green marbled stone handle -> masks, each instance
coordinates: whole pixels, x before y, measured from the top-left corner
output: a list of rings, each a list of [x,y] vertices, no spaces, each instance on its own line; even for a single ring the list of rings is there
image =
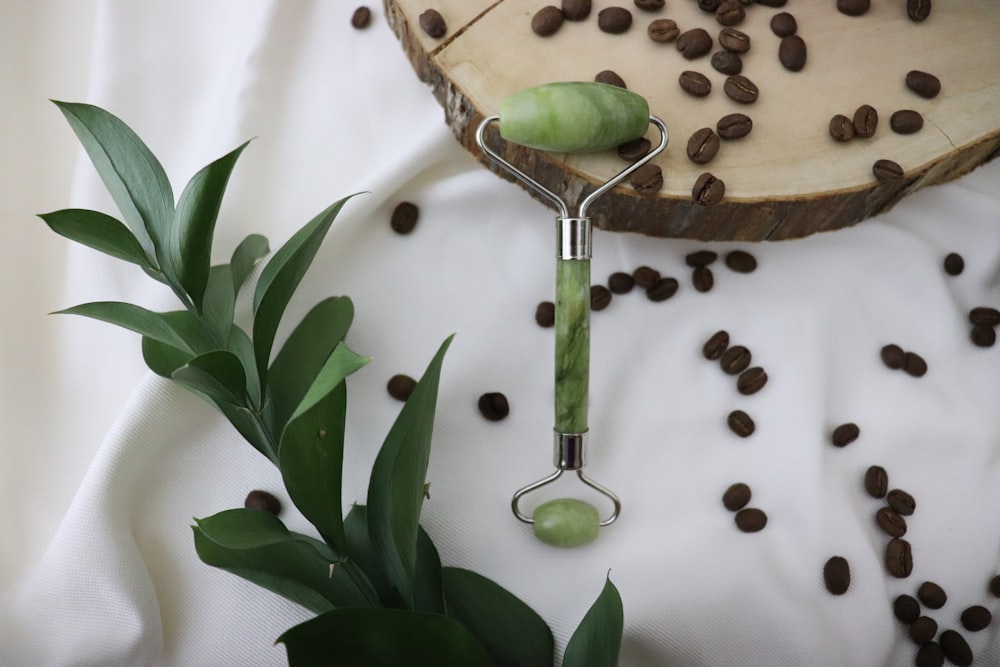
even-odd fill
[[[562,433],[584,433],[588,428],[589,368],[590,346],[590,292],[591,268],[589,259],[558,259],[557,263],[555,327],[555,431]]]

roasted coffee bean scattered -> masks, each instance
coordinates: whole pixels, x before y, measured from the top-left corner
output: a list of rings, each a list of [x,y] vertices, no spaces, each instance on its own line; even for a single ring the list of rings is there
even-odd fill
[[[352,15],[351,22],[352,27],[356,29],[364,29],[370,24],[371,16],[370,8],[366,6],[359,6],[354,11]]]
[[[899,621],[908,625],[911,624],[919,618],[921,610],[919,603],[914,597],[905,594],[901,594],[893,601],[893,611],[894,615]]]
[[[709,338],[703,346],[702,351],[704,357],[709,360],[720,360],[728,347],[730,339],[728,332],[724,330],[719,330]]]
[[[717,134],[723,139],[729,140],[741,138],[746,136],[751,132],[753,124],[750,117],[741,113],[733,113],[722,117],[717,123],[716,130]]]
[[[702,73],[694,71],[686,70],[679,75],[678,81],[682,90],[691,95],[697,97],[703,97],[708,95],[711,91],[712,85],[710,79]]]
[[[562,0],[561,6],[565,19],[571,21],[582,21],[589,17],[592,9],[592,0]]]
[[[701,128],[692,134],[687,143],[686,150],[686,154],[691,161],[697,164],[706,164],[712,160],[718,152],[720,145],[720,139],[711,128]]]
[[[391,228],[397,233],[403,235],[411,233],[417,224],[419,217],[419,208],[411,202],[405,201],[398,204],[394,209],[391,215],[390,222]]]
[[[760,391],[767,382],[768,376],[762,367],[754,367],[748,369],[740,374],[737,380],[737,390],[744,395],[751,395]]]
[[[872,465],[867,469],[864,479],[864,486],[867,493],[873,498],[880,499],[886,496],[888,485],[888,476],[886,471],[883,467],[876,465]]]
[[[895,370],[902,369],[904,364],[905,352],[901,347],[895,344],[889,344],[881,348],[880,355],[883,362],[888,368]]]
[[[627,86],[624,80],[619,74],[612,70],[603,70],[594,77],[595,82],[616,86],[620,88],[627,89]]]
[[[538,304],[535,313],[535,320],[538,325],[544,328],[549,328],[554,326],[555,316],[555,304],[550,301],[545,301]]]
[[[671,19],[656,19],[651,21],[647,28],[647,35],[653,41],[659,43],[666,43],[673,42],[680,35],[680,31],[675,21]]]
[[[980,306],[971,309],[968,314],[968,318],[971,323],[975,325],[980,325],[992,327],[1000,326],[1000,310],[992,307]]]
[[[909,516],[914,513],[916,505],[915,501],[911,494],[900,489],[893,489],[888,492],[886,500],[890,508],[903,516]]]
[[[784,37],[796,33],[797,29],[797,22],[794,16],[787,12],[780,12],[771,17],[770,23],[770,27],[773,33],[779,37]]]
[[[722,499],[724,507],[729,510],[735,512],[742,510],[749,502],[751,498],[751,489],[746,483],[738,482],[731,485],[724,493]]]
[[[661,275],[659,271],[650,267],[644,265],[637,268],[633,271],[632,276],[635,282],[635,285],[643,289],[647,289],[657,284],[661,280]]]
[[[723,371],[730,375],[736,375],[741,373],[749,367],[752,359],[752,355],[749,349],[741,345],[735,345],[727,349],[720,359],[720,366]]]
[[[692,190],[692,197],[694,201],[701,205],[708,206],[721,202],[724,197],[725,191],[725,182],[708,172],[700,174],[696,180]]]
[[[870,8],[870,0],[837,0],[837,9],[842,13],[849,16],[859,16],[865,14]]]
[[[986,607],[979,605],[975,605],[967,608],[960,614],[960,620],[963,627],[970,632],[977,632],[983,630],[991,624],[992,620],[992,614]]]
[[[995,328],[983,325],[974,325],[970,331],[970,340],[978,347],[991,347],[996,343],[997,335]]]
[[[536,35],[544,37],[550,36],[556,33],[562,25],[565,17],[563,11],[559,8],[552,5],[548,5],[541,8],[534,14],[531,20],[531,29]]]
[[[860,436],[860,430],[856,423],[845,423],[836,427],[833,431],[831,437],[832,444],[837,447],[844,447],[854,442]]]
[[[749,35],[739,30],[732,28],[723,28],[718,35],[720,45],[727,51],[738,54],[743,54],[749,51],[751,46],[751,39]]]
[[[737,0],[727,0],[718,6],[715,12],[715,16],[718,23],[725,26],[733,26],[742,23],[745,18],[745,11],[741,3]]]
[[[928,367],[926,361],[918,354],[914,352],[908,351],[904,353],[903,366],[903,371],[914,377],[921,377],[926,374]]]
[[[759,93],[759,89],[750,79],[743,75],[728,76],[724,84],[724,91],[728,97],[734,101],[743,104],[752,104],[758,99]]]
[[[701,28],[695,28],[683,32],[676,38],[675,43],[676,48],[682,55],[685,59],[695,59],[706,55],[711,51],[713,44],[713,40],[710,34],[705,30]]]
[[[633,19],[631,12],[627,9],[622,7],[614,6],[603,9],[598,12],[598,28],[605,33],[614,34],[621,34],[627,31],[631,27]]]
[[[805,67],[807,60],[807,46],[804,40],[797,34],[791,34],[782,38],[779,47],[779,62],[788,70],[794,72],[800,71]]]
[[[714,13],[722,3],[725,0],[697,0],[698,8],[707,13]]]
[[[938,625],[935,620],[927,616],[920,616],[908,627],[908,634],[914,643],[921,645],[933,640],[937,633]]]
[[[420,14],[418,20],[419,24],[424,32],[430,37],[434,39],[441,39],[447,32],[447,25],[442,15],[436,9],[428,9]]]
[[[735,75],[741,73],[743,66],[742,58],[737,54],[725,50],[721,50],[712,54],[710,61],[713,68],[720,73],[728,75]]]
[[[878,526],[887,534],[891,537],[902,537],[907,532],[907,526],[904,518],[889,507],[882,507],[876,512],[875,519]]]
[[[886,568],[890,575],[899,578],[904,578],[909,576],[912,571],[913,564],[911,547],[910,543],[903,538],[893,538],[888,542],[885,552],[885,562]]]
[[[926,581],[919,586],[917,593],[918,600],[925,606],[931,609],[939,609],[943,607],[947,601],[947,595],[943,588],[934,582]]]
[[[387,384],[387,391],[390,396],[400,401],[406,401],[409,397],[417,384],[416,380],[409,376],[404,374],[396,374],[390,378]]]
[[[935,76],[929,73],[918,70],[910,70],[905,77],[905,84],[910,90],[924,98],[930,99],[935,97],[940,93],[941,87],[940,80]]]
[[[262,510],[274,515],[279,515],[282,509],[281,502],[272,494],[266,491],[260,490],[252,490],[246,497],[244,503],[244,507],[250,509]]]
[[[945,257],[943,264],[944,269],[947,274],[953,276],[958,276],[964,271],[965,263],[963,256],[958,253],[952,252]]]
[[[853,121],[845,115],[841,114],[836,114],[829,120],[828,129],[830,135],[835,141],[842,142],[847,142],[854,138],[855,132]]]
[[[736,525],[741,531],[749,533],[758,532],[766,526],[767,520],[767,516],[762,510],[755,508],[745,508],[738,511],[734,518]]]
[[[992,577],[988,584],[988,589],[991,594],[996,598],[1000,598],[1000,575],[996,575]]]
[[[757,4],[774,8],[778,8],[782,7],[786,5],[787,0],[757,0],[756,3]]]
[[[890,117],[890,127],[895,133],[906,135],[915,133],[922,129],[924,122],[922,115],[917,111],[910,109],[904,109],[894,112]]]
[[[665,301],[675,295],[679,287],[679,283],[675,278],[669,277],[663,277],[656,284],[646,289],[647,298],[655,302]]]
[[[606,308],[611,303],[612,297],[611,291],[606,287],[602,285],[592,285],[590,291],[591,311],[600,311]]]
[[[732,432],[742,438],[748,437],[754,433],[755,429],[755,424],[752,418],[745,412],[741,410],[733,410],[727,417],[727,424]]]
[[[912,21],[921,22],[927,19],[931,12],[931,0],[907,0],[907,15]]]
[[[873,164],[872,169],[873,174],[877,182],[886,185],[898,182],[904,175],[904,171],[902,167],[894,161],[886,159],[879,159]]]
[[[478,408],[482,416],[486,419],[494,422],[503,420],[509,415],[510,409],[508,399],[503,393],[497,392],[488,392],[481,395],[478,400]]]
[[[623,272],[616,272],[611,274],[608,281],[608,285],[611,292],[615,294],[625,294],[632,290],[635,283],[634,279],[630,274]]]
[[[943,667],[945,659],[944,653],[941,647],[937,642],[931,641],[920,646],[916,654],[914,663],[916,667]]]
[[[694,268],[708,266],[717,260],[718,255],[715,251],[704,249],[685,254],[685,262],[687,266]]]
[[[844,557],[838,556],[832,556],[825,564],[823,570],[824,583],[828,591],[834,595],[842,595],[846,593],[849,588],[851,580],[850,570],[848,561]]]
[[[635,7],[645,11],[657,11],[661,9],[665,6],[665,0],[634,0]]]
[[[974,656],[972,651],[967,642],[961,634],[954,630],[949,629],[943,631],[938,640],[946,659],[958,667],[967,667],[973,664]],[[926,0],[928,4],[930,0]]]
[[[651,195],[656,193],[663,187],[663,176],[661,167],[659,165],[647,162],[634,171],[630,177],[630,183],[637,192],[642,195]]]
[[[639,138],[620,145],[617,149],[618,156],[622,159],[629,162],[634,162],[645,156],[651,150],[651,142],[643,136]]]
[[[725,264],[732,271],[740,273],[750,273],[756,270],[757,266],[757,262],[754,256],[746,251],[739,250],[735,250],[728,253],[725,258]]]
[[[856,109],[852,118],[852,123],[854,131],[854,136],[862,138],[870,138],[874,136],[876,132],[879,120],[877,110],[872,106],[867,104],[863,104]]]

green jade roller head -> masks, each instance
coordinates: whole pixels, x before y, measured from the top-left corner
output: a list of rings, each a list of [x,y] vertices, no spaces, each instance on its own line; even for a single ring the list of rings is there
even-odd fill
[[[600,528],[617,520],[622,506],[616,495],[584,474],[588,425],[590,338],[590,271],[592,223],[586,212],[594,201],[662,151],[668,142],[667,128],[659,118],[650,115],[645,98],[613,85],[587,82],[555,82],[517,92],[500,101],[499,114],[482,120],[475,136],[480,149],[489,158],[556,205],[561,214],[557,218],[557,265],[556,269],[554,473],[519,489],[512,498],[511,508],[518,519],[533,526],[536,537],[556,547],[579,547],[596,539]],[[485,140],[485,128],[498,121],[500,137],[506,141],[546,152],[579,153],[606,150],[643,136],[652,122],[661,133],[660,144],[585,197],[572,216],[568,204],[490,148]],[[566,470],[575,471],[582,482],[612,502],[613,510],[607,518],[601,519],[598,509],[588,502],[570,498],[553,499],[539,505],[530,517],[519,509],[523,496],[557,480]]]

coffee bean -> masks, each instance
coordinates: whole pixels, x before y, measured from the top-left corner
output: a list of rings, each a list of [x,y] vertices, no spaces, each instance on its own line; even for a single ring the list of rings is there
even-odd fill
[[[795,72],[801,71],[805,66],[807,59],[807,47],[805,42],[798,34],[791,34],[782,38],[779,47],[779,61],[787,70]]]
[[[1000,310],[992,307],[982,306],[973,308],[969,311],[968,318],[972,324],[993,327],[1000,325]]]
[[[710,13],[714,13],[723,2],[725,0],[697,0],[697,4],[700,9],[705,12]]]
[[[404,374],[398,374],[391,377],[387,384],[387,390],[390,396],[400,401],[406,401],[416,386],[416,380],[409,376]]]
[[[622,7],[613,6],[603,9],[598,12],[598,28],[602,31],[611,34],[621,34],[627,31],[631,27],[633,18],[629,10]]]
[[[502,420],[508,416],[510,411],[509,403],[507,398],[503,393],[497,392],[488,392],[481,395],[478,400],[478,408],[483,417],[488,420],[496,422]]]
[[[733,28],[723,28],[718,35],[720,45],[726,50],[733,53],[740,54],[748,52],[751,46],[751,40],[750,36],[743,32]]]
[[[878,526],[887,534],[891,537],[901,537],[906,534],[907,528],[905,519],[892,509],[887,507],[882,507],[876,512],[875,519]]]
[[[260,490],[252,490],[246,497],[244,503],[244,507],[250,509],[262,510],[274,515],[279,515],[282,509],[281,502],[272,494],[266,491]]]
[[[646,289],[655,285],[660,281],[661,275],[659,271],[647,266],[641,266],[633,271],[632,276],[637,286],[641,288]]]
[[[599,311],[605,309],[610,303],[612,299],[612,293],[608,288],[602,285],[592,285],[590,291],[591,311]]]
[[[1000,575],[996,575],[992,577],[988,585],[988,588],[991,594],[995,597],[1000,598]]]
[[[960,667],[966,667],[973,664],[974,656],[968,644],[962,635],[955,631],[950,629],[942,632],[939,638],[940,645],[947,660],[953,664]]]
[[[872,171],[875,178],[878,182],[884,185],[891,184],[899,181],[904,175],[904,170],[899,164],[891,160],[885,159],[879,159],[872,165]]]
[[[648,299],[655,302],[659,302],[664,301],[672,297],[677,292],[679,285],[678,281],[674,278],[668,277],[664,277],[651,287],[647,288],[646,293]]]
[[[971,632],[977,632],[983,630],[991,624],[992,620],[992,614],[986,607],[979,605],[975,605],[967,608],[961,613],[960,620],[964,628]]]
[[[931,0],[907,0],[907,15],[912,21],[921,22],[925,20],[929,17],[931,10]]]
[[[974,345],[981,347],[991,347],[996,343],[997,335],[995,328],[983,325],[974,325],[970,332],[970,338]]]
[[[736,524],[739,529],[744,532],[751,533],[760,531],[766,526],[767,520],[767,516],[762,510],[755,508],[745,508],[738,511],[734,518]]]
[[[735,272],[742,273],[750,273],[756,270],[757,266],[757,262],[754,256],[745,251],[739,250],[735,250],[728,253],[725,258],[725,263],[728,268]]]
[[[836,427],[833,431],[831,436],[832,444],[837,447],[844,447],[853,442],[860,436],[860,428],[855,423],[845,423]]]
[[[964,271],[965,265],[964,258],[959,253],[951,252],[945,258],[943,264],[945,272],[949,275],[954,276],[958,276]]]
[[[938,625],[933,619],[927,616],[920,616],[908,627],[908,634],[914,643],[921,645],[933,640],[937,633]]]
[[[749,104],[753,103],[758,99],[759,93],[758,87],[749,79],[743,75],[728,76],[724,84],[724,91],[728,97],[734,101],[744,104]]]
[[[625,294],[632,290],[635,283],[634,279],[630,274],[623,272],[615,272],[610,275],[608,282],[611,292],[615,294]]]
[[[924,123],[922,115],[917,111],[909,109],[895,111],[890,118],[890,127],[895,133],[906,135],[916,133],[922,128]]]
[[[659,43],[668,43],[674,41],[680,35],[680,31],[675,21],[670,19],[656,19],[651,21],[647,28],[647,35],[653,41]]]
[[[707,31],[701,28],[694,28],[681,33],[675,40],[676,47],[683,57],[690,60],[698,58],[707,54],[711,51],[713,43],[712,38]]]
[[[864,479],[864,486],[867,493],[874,498],[879,499],[883,498],[887,494],[888,479],[887,472],[883,467],[876,465],[872,465],[867,469]]]
[[[717,204],[724,198],[725,188],[724,182],[708,172],[700,174],[696,180],[692,190],[692,197],[698,204],[706,206]]]
[[[926,581],[921,584],[917,592],[917,598],[927,607],[931,609],[939,609],[944,606],[947,601],[947,597],[946,593],[942,587],[934,582]]]
[[[742,70],[743,66],[743,62],[739,55],[725,50],[721,50],[712,54],[711,60],[711,64],[714,69],[722,74],[731,75],[739,74]]]
[[[766,384],[768,377],[763,368],[759,367],[753,367],[740,374],[737,380],[737,390],[744,395],[751,395],[757,393]]]
[[[889,344],[881,348],[880,355],[883,362],[889,369],[897,370],[902,368],[904,364],[905,353],[901,347],[895,344]]]
[[[919,354],[908,351],[904,353],[903,366],[903,371],[914,377],[921,377],[926,374],[928,367],[926,362]]]
[[[698,97],[703,97],[708,95],[711,90],[711,81],[703,73],[687,70],[681,73],[678,80],[681,89],[693,96]]]
[[[749,367],[752,357],[750,350],[744,346],[740,345],[735,345],[727,349],[720,359],[720,365],[723,371],[728,374],[733,375],[741,373]]]
[[[784,7],[787,1],[788,0],[756,0],[756,4],[757,4],[774,8]]]
[[[830,136],[836,141],[843,142],[849,141],[855,137],[855,131],[853,121],[845,115],[841,114],[836,114],[829,120],[828,128]]]
[[[716,130],[720,138],[728,140],[736,139],[744,137],[749,134],[753,127],[752,119],[747,115],[740,113],[733,113],[722,117],[717,123]]]
[[[697,164],[705,164],[711,161],[718,152],[720,145],[720,139],[711,128],[701,128],[694,133],[687,142],[686,151],[688,158],[693,162]]]
[[[943,667],[945,659],[944,653],[941,647],[937,642],[931,641],[920,646],[917,652],[914,663],[916,667]]]
[[[592,7],[592,0],[562,0],[561,7],[565,19],[571,21],[582,21],[589,17]]]
[[[564,20],[564,15],[561,9],[551,5],[540,8],[533,16],[531,22],[531,29],[536,35],[544,37],[550,36],[556,33],[562,25]]]
[[[621,144],[617,149],[618,156],[622,159],[629,162],[634,162],[645,156],[651,150],[651,141],[641,136],[640,138]]]
[[[554,326],[555,314],[555,303],[548,301],[538,303],[535,313],[535,320],[538,325],[544,328],[549,328]]]
[[[770,27],[773,33],[779,37],[784,37],[796,33],[797,29],[797,22],[794,16],[787,12],[780,12],[771,17],[770,23]]]
[[[414,230],[419,218],[419,209],[415,204],[405,201],[398,204],[394,209],[391,215],[390,222],[391,228],[397,233],[403,235],[409,234]]]
[[[751,498],[751,491],[749,485],[739,482],[731,485],[724,493],[722,499],[724,507],[729,510],[735,512],[744,508],[749,502]]]
[[[704,249],[688,253],[685,257],[685,262],[687,266],[694,268],[708,266],[717,260],[718,254],[714,251]]]
[[[629,180],[633,188],[641,195],[652,195],[658,192],[663,186],[663,179],[662,170],[659,165],[651,163],[646,163],[641,166],[632,173]]]
[[[940,93],[941,85],[940,80],[935,76],[926,72],[918,70],[911,70],[906,75],[905,80],[905,84],[910,90],[924,98],[930,99],[935,97]]]
[[[665,0],[634,0],[635,7],[645,11],[656,11],[662,9],[665,4]]]
[[[904,578],[910,575],[913,566],[911,546],[908,541],[902,538],[893,538],[888,543],[885,552],[885,562],[886,568],[890,575],[899,578]]]
[[[916,504],[914,498],[908,493],[900,489],[893,489],[888,492],[886,500],[890,508],[903,516],[909,516],[914,513]]]
[[[918,601],[914,597],[905,594],[901,594],[893,601],[893,612],[895,617],[900,621],[908,625],[913,623],[920,615],[920,606]]]
[[[728,332],[724,330],[719,330],[708,339],[703,346],[702,352],[704,357],[709,360],[718,360],[722,357],[728,347],[730,339]]]
[[[842,13],[849,16],[859,16],[864,14],[870,9],[870,0],[837,0],[837,9]]]
[[[876,132],[878,124],[878,114],[875,108],[867,104],[863,104],[856,109],[852,118],[852,123],[854,131],[854,136],[862,138],[871,138]]]
[[[602,83],[615,86],[621,88],[626,89],[627,87],[625,82],[621,76],[612,70],[604,70],[595,75],[594,81],[598,83]]]
[[[727,0],[718,6],[715,12],[715,16],[718,23],[725,26],[732,26],[740,24],[745,18],[745,11],[741,3],[736,0]]]
[[[418,20],[419,24],[425,33],[430,37],[434,39],[441,39],[447,32],[447,25],[442,15],[436,9],[428,9],[420,14]]]
[[[755,424],[752,418],[745,412],[741,410],[734,410],[727,416],[727,423],[731,431],[742,438],[748,437],[754,433],[755,429]]]
[[[823,570],[824,583],[828,591],[834,595],[842,595],[846,593],[850,585],[851,578],[849,564],[847,560],[840,556],[832,556],[825,564]]]
[[[352,15],[351,22],[352,27],[356,29],[363,29],[370,24],[371,16],[371,10],[366,6],[359,6],[354,11]]]

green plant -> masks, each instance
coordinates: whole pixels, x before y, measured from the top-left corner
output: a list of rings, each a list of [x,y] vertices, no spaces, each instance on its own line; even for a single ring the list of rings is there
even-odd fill
[[[291,665],[463,665],[552,665],[554,638],[545,621],[521,600],[491,580],[469,570],[441,565],[434,543],[418,522],[422,507],[441,368],[451,337],[443,342],[385,438],[371,472],[366,504],[343,510],[341,489],[348,377],[369,362],[344,342],[355,313],[348,297],[330,297],[312,307],[273,355],[276,333],[287,306],[347,198],[334,203],[300,229],[267,260],[254,287],[250,332],[235,322],[235,300],[258,262],[270,253],[266,238],[251,234],[234,249],[229,264],[211,265],[213,235],[224,191],[244,144],[203,168],[187,184],[176,203],[164,169],[139,137],[118,118],[93,105],[56,102],[75,132],[121,212],[124,222],[94,210],[66,209],[39,216],[58,234],[141,267],[151,277],[169,286],[185,308],[162,313],[124,302],[90,302],[60,311],[99,319],[140,333],[144,360],[152,371],[189,389],[220,411],[249,443],[278,467],[290,499],[315,528],[318,538],[289,531],[277,516],[257,509],[236,508],[194,521],[194,544],[200,559],[275,592],[318,614],[281,635]],[[615,665],[622,632],[621,600],[610,579],[568,644],[564,664],[574,667]]]

